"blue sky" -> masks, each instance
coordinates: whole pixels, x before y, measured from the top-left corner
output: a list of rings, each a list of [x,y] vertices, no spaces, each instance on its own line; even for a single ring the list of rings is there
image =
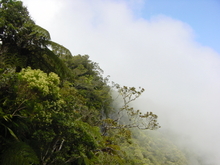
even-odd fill
[[[180,20],[190,25],[194,31],[196,41],[205,46],[209,46],[216,50],[220,54],[220,1],[218,0],[147,0],[142,2],[142,10],[136,11],[138,16],[144,18],[149,19],[153,16],[161,14],[171,17],[171,18]]]

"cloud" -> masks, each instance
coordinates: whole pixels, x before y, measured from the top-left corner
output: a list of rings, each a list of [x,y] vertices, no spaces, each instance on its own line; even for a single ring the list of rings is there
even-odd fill
[[[42,26],[43,24],[44,28],[46,28],[53,22],[51,21],[56,21],[54,20],[56,17],[56,13],[63,9],[62,8],[63,3],[59,0],[36,0],[38,1],[30,0],[23,0],[24,7],[25,6],[27,6],[30,13],[31,11],[31,16],[36,23]]]
[[[163,15],[157,15],[148,20],[136,17],[133,9],[130,4],[136,1],[104,0],[96,0],[92,1],[86,0],[75,0],[55,1],[49,0],[37,4],[29,0],[25,0],[33,17],[38,20],[39,24],[49,30],[53,40],[69,48],[73,54],[89,54],[92,60],[99,63],[106,75],[110,75],[112,80],[123,85],[144,87],[146,91],[137,103],[138,107],[145,111],[153,111],[158,114],[162,129],[167,130],[171,129],[180,135],[181,141],[184,145],[189,143],[193,149],[195,145],[203,154],[209,153],[217,157],[219,154],[220,143],[218,139],[220,138],[220,133],[219,129],[220,125],[220,61],[220,55],[211,48],[202,46],[194,40],[194,33],[190,26],[185,23]],[[41,9],[45,2],[46,4],[45,9]],[[45,10],[44,14],[40,12]]]

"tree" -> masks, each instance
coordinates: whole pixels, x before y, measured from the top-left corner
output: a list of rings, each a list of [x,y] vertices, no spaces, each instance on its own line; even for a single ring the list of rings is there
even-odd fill
[[[30,159],[27,159],[28,162],[38,161],[41,165],[58,164],[66,164],[70,163],[79,164],[85,164],[87,160],[94,156],[93,152],[102,145],[101,143],[101,135],[98,127],[92,126],[81,120],[81,116],[77,112],[77,107],[81,106],[77,100],[77,95],[74,95],[75,99],[70,102],[75,103],[75,107],[68,105],[70,99],[64,97],[66,93],[71,93],[74,89],[65,88],[61,91],[59,86],[60,82],[59,77],[54,73],[47,74],[38,69],[27,68],[18,73],[9,73],[15,76],[4,77],[6,84],[4,82],[0,87],[1,89],[10,84],[11,79],[15,81],[10,86],[10,91],[1,91],[4,97],[1,99],[0,110],[0,126],[1,134],[0,138],[2,157],[0,160],[1,163],[8,162],[15,162],[23,159],[27,153],[24,152],[30,152]],[[14,156],[14,151],[24,151],[21,155]]]
[[[52,71],[58,74],[62,79],[69,73],[67,68],[59,57],[62,56],[71,56],[70,51],[61,45],[51,41],[50,38],[49,32],[41,27],[35,24],[33,20],[31,19],[27,10],[23,5],[21,1],[11,0],[1,0],[0,17],[0,35],[2,43],[0,53],[2,59],[8,64],[13,67],[16,67],[16,71],[20,72],[22,68],[30,66],[34,69],[40,69],[48,73]]]
[[[13,142],[15,143],[11,143],[11,145],[5,150],[3,155],[1,155],[2,159],[1,164],[4,165],[26,165],[35,164],[39,164],[39,162],[38,158],[36,154],[30,146],[23,142]]]
[[[74,56],[70,57],[66,56],[62,58],[68,67],[71,71],[72,77],[69,81],[71,85],[72,86],[78,91],[78,95],[80,95],[84,103],[84,104],[87,108],[85,109],[81,108],[81,115],[84,116],[84,121],[91,121],[90,124],[96,125],[100,123],[99,121],[102,117],[103,116],[108,116],[112,108],[111,105],[112,99],[110,91],[111,89],[109,85],[107,84],[108,80],[107,78],[103,78],[102,74],[103,72],[97,63],[93,62],[90,60],[88,55],[76,55],[78,56]]]
[[[160,128],[159,124],[157,122],[157,115],[153,114],[152,112],[148,112],[144,114],[139,110],[135,110],[134,108],[130,106],[131,102],[135,101],[144,91],[144,88],[139,87],[139,91],[134,87],[130,87],[124,86],[122,87],[118,84],[114,84],[113,82],[113,85],[116,89],[118,93],[118,97],[122,99],[123,104],[121,108],[116,109],[116,110],[113,114],[111,119],[109,118],[103,120],[103,126],[102,131],[103,129],[103,134],[106,134],[109,129],[120,129],[133,128],[144,129],[144,130],[148,129],[152,130]]]

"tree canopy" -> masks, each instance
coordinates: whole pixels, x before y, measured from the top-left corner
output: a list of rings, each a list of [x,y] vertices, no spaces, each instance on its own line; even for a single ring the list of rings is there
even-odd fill
[[[69,50],[62,46],[50,40],[50,35],[48,31],[37,25],[34,22],[29,15],[27,8],[23,6],[21,1],[7,0],[2,0],[1,3],[0,13],[1,11],[0,20],[0,34],[2,43],[1,48],[1,58],[6,64],[16,68],[17,73],[23,68],[29,66],[35,69],[40,69],[48,73],[52,71],[56,73],[61,77],[68,75],[68,69],[60,59],[59,56],[70,56],[71,54]]]

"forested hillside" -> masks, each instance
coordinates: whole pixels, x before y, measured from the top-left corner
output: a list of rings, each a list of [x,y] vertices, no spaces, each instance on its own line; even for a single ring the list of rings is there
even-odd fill
[[[116,164],[151,165],[186,165],[187,161],[183,153],[171,142],[154,130],[160,127],[157,121],[157,116],[151,112],[144,114],[129,105],[134,101],[144,92],[143,88],[128,87],[114,83],[109,83],[109,79],[102,76],[103,72],[97,63],[90,60],[88,55],[77,55],[73,56],[69,50],[63,46],[51,40],[49,32],[45,29],[35,24],[29,15],[27,8],[23,6],[22,1],[10,0],[1,0],[0,3],[0,164],[5,165],[61,165],[65,164],[80,165],[112,165]]]

